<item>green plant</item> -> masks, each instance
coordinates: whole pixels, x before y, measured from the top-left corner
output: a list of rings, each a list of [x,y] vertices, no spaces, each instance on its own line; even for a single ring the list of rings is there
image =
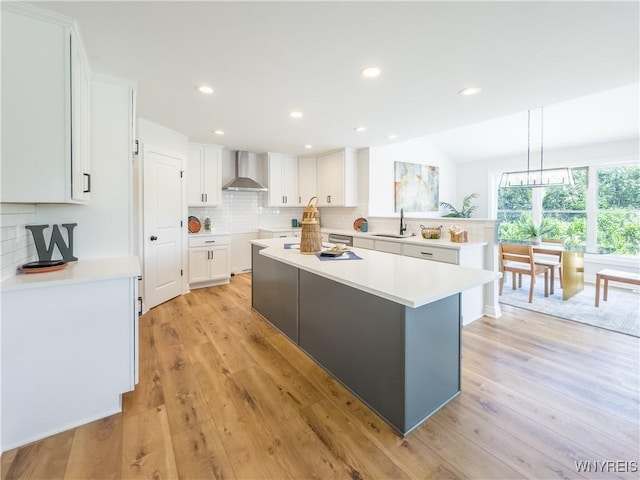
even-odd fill
[[[466,218],[470,218],[472,213],[478,207],[470,204],[472,200],[479,197],[479,194],[473,193],[465,197],[464,197],[461,210],[458,211],[454,206],[449,203],[445,202],[440,202],[440,206],[448,210],[450,212],[442,216],[445,217]]]
[[[531,238],[533,238],[540,237],[541,233],[541,228],[537,226],[532,222],[526,226],[526,234]]]

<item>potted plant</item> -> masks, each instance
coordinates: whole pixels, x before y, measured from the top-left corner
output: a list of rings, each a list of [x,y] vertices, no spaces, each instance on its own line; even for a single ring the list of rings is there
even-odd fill
[[[458,211],[454,206],[449,203],[445,202],[440,202],[440,206],[448,210],[450,212],[442,216],[444,217],[469,218],[478,206],[471,206],[471,201],[480,195],[476,193],[473,193],[465,197],[464,197],[461,210]]]
[[[529,236],[530,240],[533,245],[537,245],[541,243],[541,228],[533,223],[534,222],[532,222],[527,225],[526,232],[526,234]]]

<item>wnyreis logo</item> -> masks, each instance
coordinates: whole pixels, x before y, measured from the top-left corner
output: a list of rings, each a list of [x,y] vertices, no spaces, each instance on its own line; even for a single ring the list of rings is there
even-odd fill
[[[582,473],[591,472],[596,473],[600,472],[605,473],[633,473],[638,472],[638,461],[576,461],[575,463],[577,472]]]

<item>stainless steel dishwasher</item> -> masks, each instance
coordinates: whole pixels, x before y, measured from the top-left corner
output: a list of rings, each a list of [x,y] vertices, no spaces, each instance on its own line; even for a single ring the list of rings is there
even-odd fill
[[[329,233],[328,237],[328,241],[329,243],[340,244],[344,244],[347,246],[353,246],[353,237],[351,236],[332,233]]]

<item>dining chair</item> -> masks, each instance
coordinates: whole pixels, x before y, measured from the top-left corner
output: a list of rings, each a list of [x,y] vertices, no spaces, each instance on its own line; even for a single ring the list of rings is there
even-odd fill
[[[499,253],[500,271],[504,273],[500,281],[499,295],[502,295],[506,272],[512,272],[512,289],[516,290],[516,274],[520,279],[519,286],[521,286],[521,275],[531,275],[529,295],[529,303],[532,303],[536,278],[537,275],[544,274],[544,294],[546,298],[549,294],[549,267],[535,264],[533,249],[532,245],[521,245],[515,244],[499,243]]]
[[[565,240],[559,239],[551,239],[543,238],[541,241],[541,245],[534,247],[534,260],[536,264],[549,267],[550,271],[550,294],[554,294],[555,270],[557,268],[561,288],[563,287],[562,270],[562,258],[563,252],[562,248],[544,248],[544,244],[551,244],[563,246]]]

